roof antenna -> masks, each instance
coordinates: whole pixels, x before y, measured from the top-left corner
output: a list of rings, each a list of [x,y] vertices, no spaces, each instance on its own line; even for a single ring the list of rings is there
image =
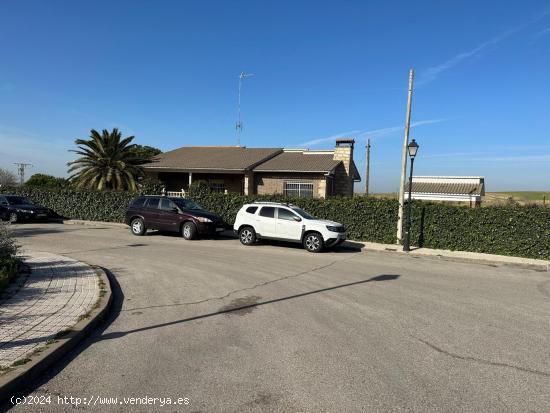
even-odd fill
[[[239,76],[238,91],[238,119],[236,123],[235,130],[236,128],[236,134],[237,146],[241,146],[241,136],[243,124],[241,120],[241,97],[242,81],[248,77],[254,76],[254,73],[249,73],[241,72]]]

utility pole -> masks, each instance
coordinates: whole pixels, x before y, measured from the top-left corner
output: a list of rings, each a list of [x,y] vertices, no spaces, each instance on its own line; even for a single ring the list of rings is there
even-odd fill
[[[365,181],[365,195],[369,195],[369,188],[370,168],[370,148],[371,150],[370,138],[368,138],[366,148],[366,160]]]
[[[401,174],[400,179],[399,204],[397,230],[397,244],[401,244],[403,232],[403,220],[404,198],[404,192],[406,180],[407,159],[409,139],[411,113],[413,89],[414,70],[410,68],[409,77],[409,81],[407,105],[406,120],[405,125],[403,146],[402,151]]]
[[[235,126],[236,130],[236,135],[237,145],[240,146],[241,142],[241,136],[243,124],[241,120],[241,94],[242,84],[243,80],[247,78],[256,75],[253,73],[249,73],[241,72],[239,76],[238,89],[238,119]]]
[[[29,163],[13,163],[17,166],[18,172],[20,179],[20,184],[23,185],[25,180],[25,171],[27,167],[32,167],[33,165]]]

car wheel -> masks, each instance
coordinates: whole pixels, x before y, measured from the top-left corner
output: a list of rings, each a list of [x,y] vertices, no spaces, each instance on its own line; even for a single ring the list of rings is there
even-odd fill
[[[185,222],[183,226],[182,227],[182,236],[187,240],[192,240],[196,238],[197,234],[197,229],[194,223],[192,222]]]
[[[252,227],[246,226],[248,227],[241,228],[239,232],[239,236],[240,242],[244,245],[251,245],[255,243],[256,239],[256,235],[255,231]]]
[[[145,234],[146,230],[143,219],[139,218],[136,218],[131,221],[131,230],[133,234],[137,236],[141,236]]]
[[[309,252],[316,253],[321,252],[324,246],[324,242],[322,236],[318,233],[309,233],[304,237],[303,244],[304,248]]]
[[[17,213],[13,212],[11,213],[10,213],[8,217],[8,221],[12,224],[13,224],[17,223],[18,219]]]

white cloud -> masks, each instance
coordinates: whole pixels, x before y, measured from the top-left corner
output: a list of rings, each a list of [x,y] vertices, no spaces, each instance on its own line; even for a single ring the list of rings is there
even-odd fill
[[[344,132],[327,137],[315,139],[303,142],[297,145],[306,147],[313,146],[326,142],[332,142],[339,138],[345,137],[370,138],[377,138],[395,133],[400,131],[404,131],[404,124],[399,126],[395,126],[370,130],[362,129],[364,130],[355,130]],[[428,120],[424,120],[412,122],[410,126],[412,128],[419,126],[433,124],[447,121],[447,119],[430,119]]]
[[[326,137],[314,139],[300,143],[297,145],[306,147],[313,146],[318,145],[318,144],[330,141],[334,141],[339,138],[347,137],[351,135],[354,135],[361,132],[361,130],[350,130],[352,131],[343,132],[339,133]]]
[[[434,80],[442,73],[453,68],[462,62],[479,54],[486,49],[499,43],[514,34],[522,30],[528,26],[540,20],[550,13],[549,9],[538,16],[524,23],[506,31],[482,43],[470,50],[456,55],[444,62],[438,65],[432,66],[422,73],[416,85],[424,85]]]
[[[549,34],[550,34],[550,27],[547,28],[542,30],[535,34],[535,35],[533,38],[533,42],[534,42],[540,38]]]

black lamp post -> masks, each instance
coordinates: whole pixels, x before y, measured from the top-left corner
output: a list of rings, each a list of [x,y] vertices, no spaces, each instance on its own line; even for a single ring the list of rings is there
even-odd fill
[[[412,190],[413,170],[414,162],[419,146],[414,138],[408,145],[408,151],[411,161],[409,181],[409,188],[407,208],[407,218],[405,226],[405,233],[403,247],[403,251],[410,252],[410,240],[411,218]]]

